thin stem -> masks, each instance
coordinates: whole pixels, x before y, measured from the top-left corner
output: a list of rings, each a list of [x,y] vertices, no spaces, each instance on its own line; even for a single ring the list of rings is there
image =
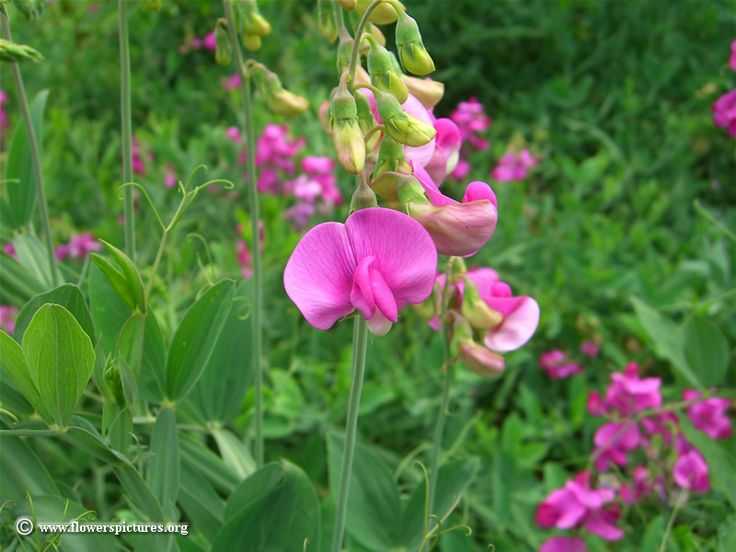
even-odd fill
[[[676,501],[672,512],[667,525],[659,548],[659,552],[666,552],[667,546],[672,529],[677,515],[680,509],[686,502],[688,498],[688,494],[686,491],[679,495]]]
[[[118,0],[118,25],[120,64],[120,92],[122,175],[123,183],[128,183],[133,181],[132,164],[132,131],[131,104],[129,39],[126,0]],[[124,188],[124,244],[127,255],[134,260],[136,251],[135,242],[135,225],[133,197],[133,189],[130,185]]]
[[[349,82],[351,86],[354,80],[358,62],[361,38],[370,16],[379,4],[384,3],[390,4],[392,7],[398,11],[398,8],[396,4],[390,0],[373,0],[363,14],[356,29],[349,68]]]
[[[58,285],[58,275],[51,234],[48,207],[45,192],[39,142],[34,128],[27,95],[19,64],[13,61],[12,68],[17,93],[31,151],[31,157],[42,227],[44,235],[50,274],[54,286]],[[2,28],[2,34],[5,39],[12,41],[9,17],[0,9],[0,24]],[[20,183],[25,186],[28,183]]]
[[[167,242],[169,234],[179,219],[184,210],[187,199],[186,195],[182,199],[176,211],[168,225],[163,228],[163,232],[152,268],[150,277],[146,287],[145,293],[146,301],[149,298],[160,262],[162,258]]]
[[[263,296],[262,283],[263,279],[259,235],[259,204],[257,186],[255,134],[252,105],[252,85],[249,71],[245,71],[242,51],[238,37],[232,5],[229,0],[223,0],[229,36],[239,71],[244,73],[244,91],[243,108],[247,155],[249,211],[251,221],[252,237],[253,280],[252,291],[252,364],[255,370],[255,453],[256,467],[260,468],[264,462],[263,413],[263,374],[264,370],[262,352],[262,328]]]
[[[340,482],[332,544],[332,552],[341,552],[345,528],[348,498],[357,433],[357,425],[360,401],[364,377],[367,345],[367,325],[365,320],[357,313],[354,321],[353,346],[352,381],[347,414],[344,452],[341,470]]]

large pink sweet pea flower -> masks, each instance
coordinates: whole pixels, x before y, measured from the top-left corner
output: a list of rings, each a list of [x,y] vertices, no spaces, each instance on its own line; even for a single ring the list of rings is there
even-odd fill
[[[711,397],[695,403],[688,407],[687,413],[694,426],[708,435],[713,439],[728,439],[732,433],[732,425],[727,413],[732,403],[728,399],[716,397]],[[703,395],[697,390],[685,390],[683,393],[683,399],[687,401],[695,401]]]
[[[15,329],[15,323],[18,311],[17,308],[9,305],[0,305],[0,328],[6,331],[7,333],[12,334]]]
[[[606,423],[597,430],[594,437],[594,441],[596,448],[594,452],[595,464],[596,469],[600,471],[606,470],[611,463],[622,466],[627,464],[628,460],[627,456],[629,452],[637,448],[642,444],[642,440],[638,425],[635,422],[625,421],[623,422],[614,422]]]
[[[344,224],[333,222],[322,223],[309,230],[302,238],[291,255],[284,272],[284,286],[287,294],[310,324],[318,329],[327,330],[338,320],[357,310],[367,320],[369,329],[376,335],[385,335],[397,320],[399,310],[408,304],[419,304],[431,294],[436,274],[437,252],[430,236],[419,223],[398,211],[378,207],[359,210],[350,215]]]
[[[528,172],[539,162],[526,148],[518,153],[508,153],[503,156],[496,167],[491,171],[491,177],[498,182],[510,182],[523,180],[528,176]]]
[[[564,379],[569,377],[582,371],[582,366],[579,364],[570,360],[565,352],[558,350],[551,350],[540,355],[539,362],[540,367],[545,371],[550,378],[555,379]]]
[[[728,133],[732,138],[736,138],[736,88],[721,96],[712,106],[713,116],[715,125],[721,128],[726,129]]]
[[[679,456],[673,467],[672,473],[675,483],[680,487],[693,492],[702,493],[708,492],[710,488],[708,465],[700,452],[694,448]]]
[[[470,256],[475,254],[490,238],[495,230],[498,218],[496,197],[491,188],[485,183],[478,181],[468,184],[462,203],[442,193],[424,168],[417,164],[411,163],[414,175],[421,185],[430,204],[410,203],[409,208],[410,215],[415,218],[429,231],[440,253],[450,256]]]
[[[587,547],[585,543],[582,539],[575,537],[555,536],[547,539],[539,548],[539,552],[587,552]]]

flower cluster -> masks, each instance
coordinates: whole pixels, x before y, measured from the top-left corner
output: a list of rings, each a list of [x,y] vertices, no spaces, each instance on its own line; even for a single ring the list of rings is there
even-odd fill
[[[306,227],[311,217],[317,212],[325,215],[331,213],[336,205],[342,203],[342,195],[336,183],[335,168],[335,161],[329,157],[315,156],[307,156],[302,159],[301,166],[303,173],[291,180],[285,183],[285,191],[296,199],[296,204],[285,211],[285,216],[295,227],[300,229]]]
[[[492,124],[491,118],[487,116],[481,103],[474,96],[459,103],[451,115],[451,119],[459,128],[463,143],[467,145],[457,165],[452,173],[452,177],[457,180],[464,180],[472,169],[467,157],[468,149],[485,150],[489,147],[489,141],[481,136]]]
[[[192,36],[185,40],[185,41],[179,48],[180,53],[184,54],[193,51],[204,50],[213,52],[217,49],[217,44],[215,32],[214,31],[208,33],[203,36]]]
[[[510,152],[503,155],[497,165],[491,172],[491,178],[499,182],[511,182],[524,180],[527,176],[530,170],[538,164],[538,159],[530,153],[528,149],[524,149],[517,153]]]
[[[564,487],[553,492],[538,506],[536,520],[541,527],[563,529],[582,528],[606,540],[620,540],[624,532],[615,525],[622,505],[634,504],[653,494],[663,500],[674,497],[676,488],[696,493],[704,493],[710,490],[708,466],[701,452],[686,439],[679,426],[679,420],[674,410],[662,406],[661,379],[656,377],[640,377],[638,364],[631,362],[620,372],[614,373],[604,395],[592,391],[588,398],[588,412],[594,416],[604,416],[609,419],[595,432],[592,462],[597,472],[605,474],[606,485],[594,491],[590,487],[590,474],[586,472],[567,482]],[[683,394],[687,415],[694,427],[716,440],[731,437],[732,425],[727,413],[731,405],[729,400],[717,397],[705,397],[696,390],[685,390]],[[552,537],[539,550],[546,552],[586,549],[582,540],[571,537]],[[637,452],[654,468],[649,468],[632,461]]]
[[[547,374],[552,379],[564,379],[581,372],[583,368],[582,364],[578,361],[570,357],[568,353],[559,349],[553,349],[541,354],[539,358],[539,365]],[[595,358],[598,356],[600,347],[596,341],[590,340],[586,340],[580,344],[580,352],[584,355],[590,358]]]
[[[15,323],[18,312],[17,308],[9,305],[0,305],[0,329],[4,330],[11,335],[15,329]]]
[[[84,259],[92,252],[101,250],[102,244],[98,241],[89,233],[81,233],[72,236],[67,244],[63,244],[56,247],[55,252],[56,259],[63,260],[68,258],[75,259]]]
[[[713,118],[715,125],[726,130],[730,137],[736,138],[736,89],[727,92],[718,98],[712,106]],[[729,67],[736,72],[736,39],[730,44],[730,52]]]

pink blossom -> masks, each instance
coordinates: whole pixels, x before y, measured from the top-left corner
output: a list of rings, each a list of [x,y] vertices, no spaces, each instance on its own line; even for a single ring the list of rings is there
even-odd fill
[[[460,130],[462,136],[462,140],[467,142],[478,150],[486,150],[489,142],[478,135],[486,130],[490,127],[492,120],[485,114],[483,106],[476,98],[472,97],[466,101],[460,102],[451,115],[451,119],[456,123]]]
[[[14,258],[16,257],[16,251],[14,246],[12,243],[8,242],[3,247],[3,252],[7,255]]]
[[[278,173],[275,169],[267,168],[263,168],[260,172],[257,183],[258,191],[264,193],[277,194],[279,190],[280,177]]]
[[[694,426],[705,433],[713,439],[728,439],[732,433],[732,425],[727,413],[731,405],[728,399],[715,397],[711,397],[695,403],[688,407],[687,413]],[[702,396],[700,392],[696,390],[685,390],[683,393],[683,399],[687,401],[693,401],[698,399]]]
[[[166,188],[171,188],[175,187],[177,182],[176,173],[173,167],[169,165],[167,165],[164,170],[164,184]]]
[[[309,175],[321,175],[332,174],[335,169],[335,164],[334,160],[328,157],[318,156],[307,156],[302,159],[302,170]]]
[[[131,159],[132,165],[132,169],[135,174],[144,175],[146,174],[145,162],[141,150],[141,146],[139,141],[135,136],[132,142]]]
[[[236,127],[229,127],[226,131],[226,135],[229,140],[237,144],[241,143],[242,139],[240,130]]]
[[[605,401],[607,411],[615,411],[624,416],[630,415],[651,408],[658,408],[661,404],[661,397],[660,390],[661,378],[638,378],[638,366],[634,363],[629,363],[623,372],[616,372],[611,375],[612,382],[607,391]]]
[[[241,274],[244,279],[250,279],[253,274],[253,270],[252,257],[250,251],[246,242],[241,239],[236,242],[236,254],[238,263],[241,269]]]
[[[404,146],[404,151],[406,160],[422,166],[426,166],[432,158],[435,152],[436,142],[436,137],[423,145],[414,147],[410,146]],[[403,110],[411,116],[420,121],[430,126],[434,126],[435,119],[431,112],[415,97],[410,94],[402,105]],[[379,115],[378,122],[380,124],[381,120]]]
[[[526,148],[518,153],[508,153],[503,156],[496,167],[491,171],[491,177],[495,180],[501,182],[506,182],[519,181],[526,178],[530,169],[537,165],[538,161]]]
[[[425,166],[425,168],[430,176],[437,185],[440,186],[447,176],[456,170],[459,160],[459,156],[462,140],[460,131],[456,124],[450,119],[444,118],[434,120],[434,127],[436,131],[434,153]]]
[[[291,222],[294,227],[298,229],[302,229],[306,227],[310,219],[314,214],[316,210],[314,204],[305,202],[300,202],[285,210],[284,217]]]
[[[6,331],[7,333],[12,334],[15,329],[15,323],[18,311],[16,307],[11,306],[7,305],[0,305],[0,328]]]
[[[731,137],[736,138],[736,88],[721,96],[712,106],[713,116],[715,125],[726,130]]]
[[[202,45],[204,49],[211,51],[215,51],[217,46],[216,41],[216,36],[214,32],[209,32],[202,40]]]
[[[56,246],[54,250],[54,254],[56,258],[60,261],[66,259],[69,255],[69,248],[68,244],[61,244]]]
[[[700,452],[693,447],[691,450],[679,456],[673,467],[672,473],[675,483],[680,487],[694,492],[701,493],[710,491],[710,486],[708,466]]]
[[[91,252],[98,251],[102,249],[102,244],[98,241],[89,233],[82,233],[72,236],[68,244],[68,255],[73,258],[78,259],[84,258]]]
[[[729,66],[732,70],[736,71],[736,39],[731,42],[730,49],[730,53]]]
[[[432,292],[436,272],[437,252],[430,236],[419,223],[400,212],[383,208],[368,208],[359,210],[350,215],[345,224],[330,222],[317,225],[303,236],[288,261],[284,274],[284,286],[287,294],[310,324],[321,330],[329,329],[338,320],[357,310],[368,322],[369,329],[375,334],[384,335],[398,319],[398,311],[407,304],[417,304],[425,300]]]
[[[667,446],[672,443],[674,435],[678,428],[678,419],[676,414],[670,411],[666,411],[644,417],[641,421],[641,424],[648,438],[657,434]]]
[[[4,104],[6,103],[8,97],[5,91],[0,88],[0,137],[4,136],[3,135],[2,131],[8,128],[9,124],[8,116],[4,108]]]
[[[598,343],[592,340],[587,340],[582,343],[580,347],[580,351],[585,355],[591,358],[595,358],[599,355],[600,347]]]
[[[240,87],[242,83],[242,79],[240,73],[234,73],[223,80],[222,83],[223,88],[228,92],[233,91]]]
[[[567,354],[560,350],[551,350],[541,355],[539,359],[539,365],[547,374],[551,379],[564,379],[582,371],[582,367],[578,364],[569,360]]]
[[[256,165],[263,168],[282,171],[288,174],[293,174],[295,169],[293,158],[302,148],[305,142],[302,138],[293,140],[288,137],[288,126],[269,123],[264,129],[256,144]],[[278,193],[276,188],[272,193]]]
[[[587,401],[587,409],[589,413],[593,416],[603,416],[606,412],[605,403],[600,395],[597,391],[593,391],[589,393]]]
[[[622,466],[627,464],[627,454],[631,451],[639,447],[642,442],[640,432],[638,426],[635,422],[625,421],[623,422],[614,422],[606,423],[597,430],[595,434],[594,441],[596,448],[594,452],[595,462],[595,466],[597,470],[602,471],[606,470],[611,463]]]
[[[587,552],[587,547],[585,543],[582,539],[576,537],[556,536],[547,539],[540,547],[539,552]]]
[[[624,484],[620,487],[619,492],[622,501],[627,504],[635,504],[650,493],[653,487],[649,480],[649,472],[645,466],[638,466],[634,469],[631,483]]]

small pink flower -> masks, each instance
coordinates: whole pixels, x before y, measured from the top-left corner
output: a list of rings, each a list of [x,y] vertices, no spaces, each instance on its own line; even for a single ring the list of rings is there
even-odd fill
[[[727,413],[732,403],[728,399],[715,397],[711,397],[698,402],[688,407],[687,413],[694,426],[705,433],[713,439],[728,439],[732,433],[732,425]],[[693,401],[701,398],[701,393],[696,390],[685,390],[683,393],[683,399],[687,401]]]
[[[228,92],[233,91],[240,87],[242,84],[242,79],[240,73],[234,73],[223,80],[222,83],[223,88]]]
[[[624,484],[620,487],[619,492],[622,501],[627,504],[634,504],[638,502],[652,491],[653,486],[649,481],[649,472],[645,466],[638,466],[634,469],[631,483]]]
[[[3,246],[3,252],[7,255],[14,258],[17,256],[15,248],[13,244],[9,242]]]
[[[606,470],[611,463],[621,466],[628,464],[627,454],[631,451],[639,447],[642,441],[638,426],[635,422],[626,421],[622,422],[614,422],[606,423],[597,430],[595,434],[594,441],[596,448],[594,452],[595,462],[595,466],[597,470],[602,471]]]
[[[8,334],[12,334],[15,329],[15,323],[18,312],[17,308],[12,306],[6,305],[0,305],[0,329],[5,330]]]
[[[678,417],[674,412],[668,411],[644,417],[641,421],[641,425],[648,438],[657,434],[665,444],[669,445],[672,443],[675,433],[678,429]]]
[[[132,165],[132,169],[135,174],[144,175],[146,174],[145,162],[141,150],[141,146],[139,141],[135,136],[132,142],[131,159]]]
[[[318,156],[307,156],[302,159],[302,170],[309,175],[319,175],[332,174],[335,169],[335,164],[334,160],[328,157]]]
[[[539,552],[587,552],[587,547],[585,543],[582,539],[576,537],[556,536],[547,539],[540,547]]]
[[[736,138],[736,89],[728,92],[721,96],[712,106],[713,116],[715,125],[726,130],[731,137]]]
[[[729,66],[732,70],[736,71],[736,39],[731,42],[730,49],[730,53]]]
[[[313,203],[300,202],[285,210],[284,217],[289,221],[290,221],[295,228],[300,230],[306,227],[310,219],[315,213],[316,209]]]
[[[456,123],[461,132],[463,141],[466,141],[477,150],[485,150],[489,145],[487,141],[478,135],[486,130],[490,127],[492,120],[485,114],[483,106],[476,98],[472,97],[466,101],[460,102],[451,115],[451,119]]]
[[[54,254],[57,259],[61,261],[65,259],[69,256],[70,251],[69,249],[69,245],[65,244],[61,244],[55,247]]]
[[[607,391],[605,399],[606,409],[615,411],[624,416],[636,413],[646,409],[659,407],[661,403],[661,396],[660,392],[661,378],[638,378],[638,366],[634,363],[629,363],[624,371],[611,374],[612,382]]]
[[[166,165],[164,172],[164,184],[166,188],[171,188],[175,187],[177,182],[176,173],[173,167]]]
[[[541,355],[539,359],[539,365],[547,374],[551,379],[564,379],[582,371],[582,367],[577,363],[573,362],[568,359],[567,354],[560,350],[551,350]]]
[[[710,489],[708,466],[705,460],[697,449],[693,448],[691,450],[679,456],[673,467],[672,473],[675,483],[680,487],[694,492],[701,493],[708,492]]]
[[[439,186],[449,174],[454,173],[458,166],[460,149],[462,144],[462,139],[460,131],[456,124],[450,119],[444,118],[434,120],[434,127],[436,131],[435,143],[435,147],[433,155],[426,164],[425,168],[430,176]]]
[[[606,408],[603,400],[599,393],[595,391],[589,393],[587,401],[587,409],[589,413],[593,416],[603,416],[606,412]]]
[[[102,244],[98,241],[89,233],[83,233],[72,236],[67,246],[68,248],[68,255],[73,258],[78,259],[84,258],[91,252],[98,251],[102,249]]]
[[[242,139],[240,130],[236,127],[229,127],[226,131],[226,135],[229,140],[237,144],[241,143]]]
[[[368,208],[359,210],[350,215],[345,224],[330,222],[317,225],[303,236],[288,261],[284,274],[284,286],[287,294],[311,325],[322,330],[330,329],[335,322],[357,310],[368,322],[369,330],[378,335],[384,335],[398,319],[398,311],[408,304],[418,304],[425,300],[432,292],[436,272],[437,253],[431,238],[419,223],[400,212],[383,208]]]
[[[236,254],[238,263],[241,269],[241,274],[244,279],[250,279],[253,274],[253,267],[251,254],[247,244],[244,240],[238,240],[236,243]]]
[[[513,153],[508,153],[503,156],[496,167],[491,171],[491,177],[495,180],[501,182],[523,181],[527,176],[530,169],[537,165],[538,161],[526,148],[517,154]]]
[[[460,159],[457,164],[455,168],[451,173],[452,178],[459,181],[465,180],[471,170],[471,166],[469,162],[464,159]]]
[[[591,358],[595,358],[599,355],[600,347],[598,343],[592,340],[587,340],[582,343],[580,347],[580,351],[585,355]]]
[[[215,51],[217,46],[216,41],[216,36],[214,32],[210,32],[203,38],[202,43],[203,48],[209,51]]]

